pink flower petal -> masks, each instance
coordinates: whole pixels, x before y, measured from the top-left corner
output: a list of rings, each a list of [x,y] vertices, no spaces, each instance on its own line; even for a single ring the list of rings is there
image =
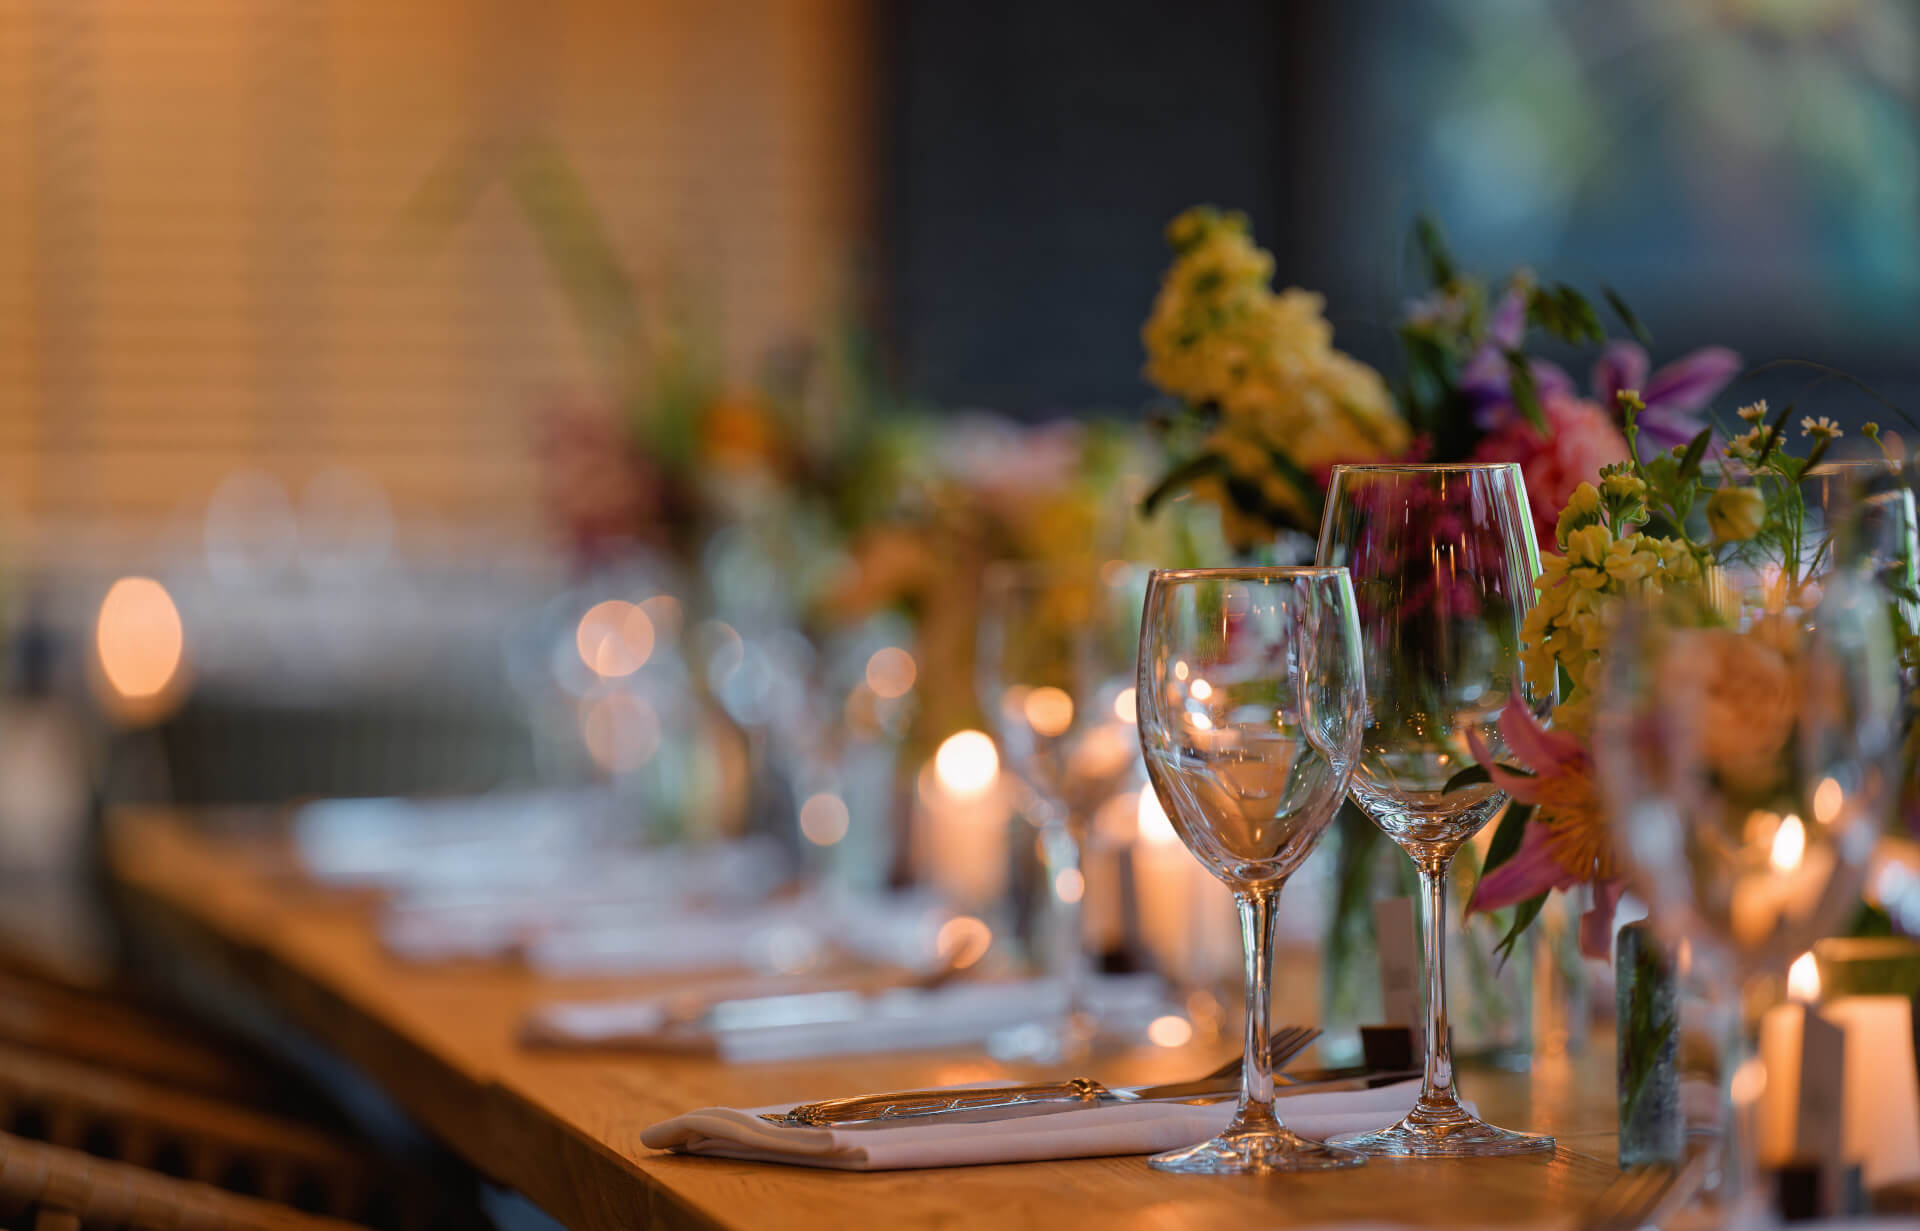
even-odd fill
[[[1614,407],[1617,392],[1624,389],[1640,389],[1645,382],[1649,361],[1645,350],[1633,341],[1617,340],[1607,344],[1592,371],[1591,380],[1595,397],[1602,406],[1610,410]]]
[[[1641,393],[1647,408],[1684,412],[1694,411],[1705,405],[1739,373],[1743,363],[1739,354],[1725,347],[1704,347],[1664,366],[1654,373]]]
[[[1494,910],[1526,900],[1549,890],[1569,888],[1577,882],[1565,872],[1551,856],[1547,847],[1548,825],[1531,818],[1527,823],[1520,848],[1506,861],[1480,878],[1467,907],[1469,913]]]
[[[1523,803],[1538,803],[1535,778],[1510,772],[1498,764],[1496,758],[1477,730],[1469,729],[1467,733],[1467,742],[1477,764],[1486,770],[1496,787]]]
[[[1581,953],[1589,959],[1607,960],[1611,957],[1614,914],[1625,887],[1623,879],[1608,880],[1594,884],[1595,898],[1593,906],[1582,914],[1579,927],[1579,944]]]
[[[1517,689],[1500,717],[1500,731],[1517,761],[1538,775],[1549,776],[1580,761],[1582,751],[1579,741],[1569,734],[1547,730],[1535,717]]]

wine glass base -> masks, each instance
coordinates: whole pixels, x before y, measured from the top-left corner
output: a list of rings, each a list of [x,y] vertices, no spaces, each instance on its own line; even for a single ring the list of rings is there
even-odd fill
[[[1475,1118],[1456,1103],[1438,1104],[1418,1103],[1408,1115],[1393,1126],[1374,1132],[1342,1136],[1329,1140],[1330,1146],[1374,1156],[1421,1157],[1488,1157],[1552,1151],[1555,1147],[1554,1137],[1502,1129]]]
[[[1366,1161],[1362,1155],[1301,1137],[1283,1128],[1236,1131],[1232,1129],[1211,1140],[1186,1148],[1153,1156],[1147,1162],[1156,1170],[1179,1174],[1220,1175],[1247,1175],[1339,1169],[1361,1165]]]

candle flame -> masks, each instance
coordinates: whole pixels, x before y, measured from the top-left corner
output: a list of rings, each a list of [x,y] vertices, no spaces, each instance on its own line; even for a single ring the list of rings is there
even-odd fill
[[[1815,818],[1822,824],[1831,825],[1840,815],[1844,802],[1844,790],[1836,779],[1829,777],[1822,780],[1816,789],[1813,802]]]
[[[1783,818],[1773,837],[1769,857],[1770,864],[1777,872],[1788,873],[1799,867],[1805,854],[1806,836],[1804,823],[1798,816],[1791,814]]]
[[[1821,983],[1816,960],[1809,950],[1794,961],[1789,970],[1787,980],[1787,994],[1790,999],[1804,1003],[1814,1003],[1820,995]]]
[[[978,730],[963,730],[948,737],[937,750],[934,763],[935,774],[940,786],[950,794],[963,796],[980,795],[994,783],[999,769],[998,754],[990,737]]]

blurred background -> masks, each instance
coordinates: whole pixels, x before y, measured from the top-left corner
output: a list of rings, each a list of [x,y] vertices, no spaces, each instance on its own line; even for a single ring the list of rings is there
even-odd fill
[[[889,751],[868,790],[877,837],[861,879],[902,884],[913,781],[948,736],[983,724],[971,667],[978,570],[995,557],[1162,562],[1222,552],[1205,510],[1140,519],[1134,505],[1157,464],[1138,332],[1166,257],[1161,228],[1194,201],[1247,209],[1283,284],[1320,289],[1343,347],[1392,371],[1391,325],[1417,290],[1406,239],[1415,216],[1434,218],[1469,268],[1533,267],[1621,292],[1651,328],[1656,359],[1706,344],[1840,365],[1899,403],[1920,392],[1920,11],[1893,0],[1696,0],[1594,5],[1476,0],[1326,6],[1112,0],[1092,22],[1077,7],[951,0],[332,4],[19,0],[0,11],[0,574],[12,707],[0,745],[0,848],[27,879],[82,858],[84,819],[115,799],[234,804],[642,779],[661,832],[785,826],[832,754],[794,743],[822,714]],[[1829,383],[1818,408],[1855,424],[1874,404]],[[1736,392],[1783,388],[1777,371]]]
[[[1650,330],[1656,363],[1707,344],[1840,366],[1903,406],[1920,401],[1920,8],[1903,0],[1354,0],[1336,5],[1108,0],[1098,7],[991,0],[387,0],[0,0],[0,876],[11,942],[68,971],[110,966],[114,935],[85,893],[103,816],[124,802],[216,807],[237,828],[295,816],[313,868],[353,867],[394,813],[298,809],[303,800],[499,795],[517,805],[432,816],[495,839],[555,800],[599,842],[761,841],[781,870],[716,873],[757,894],[788,877],[831,894],[928,891],[985,935],[1030,937],[1036,856],[1007,835],[1021,798],[1002,770],[980,579],[994,560],[1093,570],[1119,595],[1136,565],[1227,559],[1213,511],[1186,501],[1145,519],[1137,505],[1163,464],[1139,334],[1167,260],[1166,222],[1195,202],[1246,210],[1281,284],[1322,291],[1341,348],[1393,375],[1395,322],[1423,289],[1407,239],[1417,216],[1435,220],[1465,267],[1494,276],[1519,265],[1626,297]],[[1184,988],[1233,982],[1239,952],[1223,894],[1186,858],[1137,777],[1105,771],[1085,868],[1087,946],[1108,969],[1158,968]],[[1777,368],[1735,386],[1724,402],[1795,397],[1851,426],[1884,409],[1852,387]],[[1290,893],[1291,936],[1318,945],[1344,880]],[[1219,1013],[1190,998],[1166,1040],[1218,1027]],[[1112,699],[1131,766],[1130,700]],[[1524,1049],[1496,1019],[1487,1043]]]

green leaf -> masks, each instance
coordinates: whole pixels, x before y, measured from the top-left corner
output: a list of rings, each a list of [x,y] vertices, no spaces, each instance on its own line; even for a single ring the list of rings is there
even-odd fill
[[[1524,839],[1524,831],[1535,810],[1533,804],[1509,803],[1509,805],[1489,844],[1482,870],[1483,876],[1508,860],[1517,852]]]
[[[1163,501],[1201,477],[1225,472],[1225,462],[1218,454],[1202,453],[1174,467],[1142,498],[1141,507],[1143,516],[1152,516]]]
[[[1773,421],[1753,464],[1756,469],[1766,461],[1778,443],[1788,419],[1794,409],[1794,403],[1789,403],[1778,412]]]
[[[1549,432],[1539,400],[1537,385],[1526,357],[1523,353],[1516,349],[1506,351],[1504,356],[1508,367],[1511,395],[1515,405],[1531,425],[1544,436]]]
[[[1502,967],[1510,957],[1513,949],[1541,911],[1548,895],[1544,892],[1520,903],[1516,909],[1513,921],[1508,931],[1498,943],[1496,948]]]
[[[1416,219],[1414,226],[1414,243],[1426,267],[1430,283],[1435,287],[1442,287],[1452,282],[1457,274],[1457,269],[1438,226],[1431,218],[1424,215]]]
[[[1602,293],[1612,311],[1633,337],[1643,345],[1650,345],[1652,341],[1651,334],[1618,293],[1610,286],[1602,284]]]
[[[1713,428],[1709,426],[1701,430],[1688,444],[1680,462],[1677,476],[1679,481],[1683,482],[1689,479],[1697,472],[1713,433]]]
[[[1449,778],[1442,788],[1442,795],[1449,794],[1456,790],[1469,785],[1491,782],[1491,776],[1486,767],[1476,764],[1464,768]]]
[[[1805,460],[1800,472],[1800,477],[1804,478],[1825,456],[1831,443],[1831,437],[1823,437],[1816,442]]]

